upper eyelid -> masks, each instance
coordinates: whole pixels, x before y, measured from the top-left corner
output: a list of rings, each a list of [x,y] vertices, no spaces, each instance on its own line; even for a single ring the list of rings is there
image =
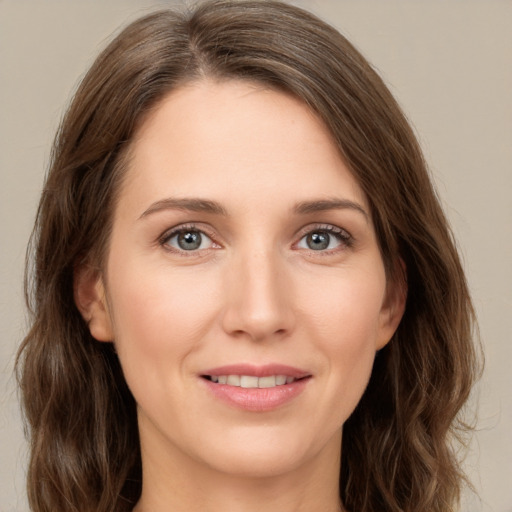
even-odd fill
[[[212,239],[216,238],[215,237],[213,230],[202,223],[183,223],[175,226],[171,228],[166,229],[158,238],[160,241],[168,239],[175,235],[187,230],[200,232]]]
[[[296,236],[300,236],[302,237],[312,232],[325,230],[330,232],[342,234],[346,234],[348,238],[353,238],[351,233],[346,229],[336,225],[327,223],[312,223],[314,224],[309,224],[305,226],[298,230]]]

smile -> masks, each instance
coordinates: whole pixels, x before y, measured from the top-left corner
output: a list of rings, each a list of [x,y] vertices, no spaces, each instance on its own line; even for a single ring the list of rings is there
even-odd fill
[[[277,364],[270,364],[262,366],[257,366],[245,364],[238,364],[219,367],[205,371],[200,374],[201,379],[211,396],[232,407],[243,410],[255,412],[271,411],[286,405],[292,402],[301,395],[312,379],[312,374],[303,370],[285,365]]]
[[[211,382],[249,389],[250,388],[271,388],[293,383],[297,380],[295,377],[283,375],[273,375],[260,377],[251,375],[231,375],[210,375],[204,377],[211,381]]]

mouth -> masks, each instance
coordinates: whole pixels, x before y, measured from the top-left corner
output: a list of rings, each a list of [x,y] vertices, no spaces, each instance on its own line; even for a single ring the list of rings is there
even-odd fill
[[[229,374],[227,375],[202,375],[203,378],[212,382],[220,384],[248,389],[255,388],[273,388],[279,386],[283,386],[287,384],[291,384],[297,381],[309,378],[309,376],[298,378],[286,375],[271,375],[258,377],[254,375],[247,375]]]
[[[291,402],[303,392],[314,375],[305,371],[285,365],[273,364],[262,366],[256,366],[243,364],[220,367],[206,371],[199,376],[213,396],[232,407],[249,411],[258,412],[270,411],[281,407]]]

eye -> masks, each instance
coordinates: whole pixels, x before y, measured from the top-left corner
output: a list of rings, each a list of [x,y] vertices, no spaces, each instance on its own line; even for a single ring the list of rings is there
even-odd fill
[[[300,240],[297,245],[298,248],[314,251],[329,251],[338,249],[344,247],[349,247],[351,244],[352,238],[347,232],[339,228],[332,226],[328,226],[308,231]]]
[[[195,228],[185,228],[187,227],[174,230],[163,237],[161,241],[161,244],[173,250],[190,252],[208,249],[215,247],[215,245],[211,238],[202,231]]]

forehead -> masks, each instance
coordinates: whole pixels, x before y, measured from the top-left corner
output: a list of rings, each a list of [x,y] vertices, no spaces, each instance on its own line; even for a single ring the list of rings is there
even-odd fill
[[[342,187],[345,194],[366,204],[365,198],[358,184],[342,160],[339,150],[326,126],[304,103],[289,95],[254,83],[242,81],[202,81],[185,85],[171,92],[145,118],[134,137],[124,188],[136,189],[140,195],[176,194],[209,196],[216,195],[221,200],[237,191],[246,193],[249,180],[252,193],[275,198],[276,187],[280,190],[282,199],[286,200],[288,196],[329,195],[333,187]]]

